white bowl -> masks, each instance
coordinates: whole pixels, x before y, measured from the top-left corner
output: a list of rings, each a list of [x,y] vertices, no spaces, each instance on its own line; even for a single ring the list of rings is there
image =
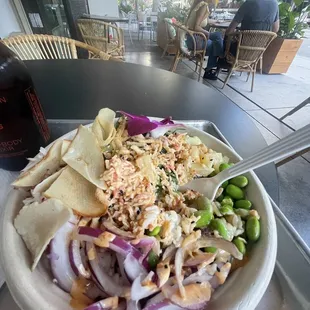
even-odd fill
[[[251,252],[249,262],[230,276],[224,285],[215,291],[207,308],[211,310],[225,310],[229,309],[248,310],[255,309],[263,295],[270,281],[275,264],[277,248],[277,235],[274,214],[268,197],[262,184],[254,173],[250,171],[247,175],[249,182],[247,189],[247,195],[261,216],[261,237]],[[34,272],[30,272],[31,259],[28,251],[13,225],[14,220],[22,206],[22,201],[25,194],[19,190],[12,190],[9,195],[4,209],[0,234],[0,256],[8,287],[14,299],[21,309],[26,310],[38,309],[47,310],[61,310],[72,309],[69,305],[70,297],[54,284],[51,277],[44,267],[44,262],[40,263]],[[199,137],[208,147],[229,157],[232,162],[240,161],[241,157],[233,150],[217,139],[210,135],[194,128],[188,127],[188,132]],[[72,131],[59,139],[72,139],[76,131]]]

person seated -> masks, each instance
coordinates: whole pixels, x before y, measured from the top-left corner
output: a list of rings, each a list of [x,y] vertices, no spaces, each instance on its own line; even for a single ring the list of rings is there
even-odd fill
[[[189,13],[186,24],[187,28],[193,31],[200,32],[206,35],[207,39],[206,45],[202,37],[195,34],[196,48],[198,50],[206,49],[206,55],[209,56],[206,69],[205,69],[204,78],[215,80],[217,79],[215,68],[217,63],[217,59],[219,56],[223,56],[223,36],[221,32],[215,32],[209,33],[205,28],[208,23],[210,13],[209,6],[212,2],[215,6],[218,0],[194,0]],[[192,37],[188,36],[186,42],[187,46],[190,50],[194,49],[194,43]]]
[[[279,30],[279,13],[278,4],[277,0],[246,0],[241,6],[237,12],[234,18],[225,32],[224,47],[225,48],[228,42],[228,38],[227,36],[235,32],[239,24],[241,23],[240,30],[250,30],[271,31],[277,33]],[[236,53],[238,43],[234,40],[230,45],[229,53],[235,57]],[[222,65],[224,64],[224,61],[221,61]]]

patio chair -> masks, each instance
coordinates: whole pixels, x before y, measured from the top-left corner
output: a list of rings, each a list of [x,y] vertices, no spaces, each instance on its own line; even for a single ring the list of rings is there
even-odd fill
[[[94,59],[92,58],[107,60],[112,59],[112,57],[96,48],[85,43],[68,38],[49,35],[20,35],[1,40],[2,42],[11,49],[23,60],[53,59],[78,59],[77,47],[88,51],[88,57]]]
[[[169,48],[170,47],[174,47],[175,45],[176,31],[171,20],[172,19],[166,18],[164,19],[165,27],[166,41],[166,45],[163,51],[163,53],[161,57],[164,57],[166,54]]]
[[[175,27],[176,31],[175,46],[177,50],[174,59],[173,63],[170,69],[173,73],[176,69],[180,59],[185,58],[192,60],[196,62],[196,67],[195,71],[197,70],[197,66],[199,66],[198,78],[198,82],[200,81],[202,69],[203,64],[206,51],[205,49],[200,50],[196,48],[196,42],[194,36],[201,36],[204,43],[203,45],[206,46],[207,42],[207,38],[203,33],[199,32],[192,31],[182,25],[177,23],[171,24]],[[191,37],[194,43],[194,50],[189,50],[186,44],[186,40],[187,36]]]
[[[108,54],[117,57],[122,57],[124,54],[124,37],[122,29],[110,23],[92,19],[78,19],[77,24],[81,33],[83,40],[88,44],[95,47]]]
[[[224,67],[227,68],[228,64],[229,71],[222,88],[226,86],[231,76],[234,71],[244,72],[248,72],[247,82],[251,73],[252,75],[251,92],[253,91],[254,85],[254,80],[258,62],[261,61],[262,56],[265,51],[274,38],[275,39],[277,35],[276,33],[268,31],[257,31],[247,30],[238,32],[228,35],[228,41],[226,45],[225,57],[226,63]],[[231,43],[235,39],[237,42],[237,48],[235,56],[231,54],[230,49]],[[220,61],[219,63],[218,72],[222,66]]]

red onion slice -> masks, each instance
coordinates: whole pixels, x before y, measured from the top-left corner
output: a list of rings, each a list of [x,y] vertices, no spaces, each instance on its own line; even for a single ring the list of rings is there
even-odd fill
[[[124,284],[129,286],[130,284],[129,280],[124,268],[124,264],[125,258],[121,255],[118,253],[116,253],[116,255],[117,259],[120,272],[122,279],[124,283]]]
[[[135,237],[132,233],[128,232],[126,232],[122,230],[115,226],[112,222],[108,221],[104,221],[103,224],[107,230],[117,235],[118,236],[128,239],[134,239]]]
[[[141,252],[134,247],[128,242],[119,237],[115,236],[117,235],[110,234],[113,239],[114,240],[110,240],[109,244],[109,248],[117,253],[122,254],[120,255],[126,256],[131,253],[136,259],[141,259],[142,254],[141,253]],[[87,241],[92,241],[94,242],[96,238],[100,238],[100,235],[104,233],[105,232],[100,229],[89,227],[79,227],[78,232],[80,239]]]
[[[69,248],[70,237],[75,227],[72,223],[68,222],[62,226],[55,235],[50,244],[50,255],[54,257],[58,257],[58,259],[54,259],[50,260],[52,273],[54,278],[56,279],[56,282],[60,288],[69,293],[70,293],[72,287],[73,281],[77,278],[74,272],[71,267],[68,248]]]
[[[140,274],[133,282],[131,288],[131,299],[134,301],[138,301],[142,299],[150,296],[156,293],[160,290],[155,283],[151,282],[152,281],[147,281],[147,283],[140,283],[144,280]],[[150,277],[151,278],[154,273],[151,271],[147,277],[149,278]]]
[[[85,278],[90,278],[91,274],[85,268],[82,262],[82,259],[80,251],[80,241],[78,240],[72,240],[70,241],[69,250],[69,254],[70,264],[72,268],[72,269],[76,275],[77,276],[81,275],[82,276]]]
[[[98,260],[98,256],[94,245],[88,242],[86,244],[86,249],[89,260],[90,266],[91,266],[91,270],[97,281],[98,281],[105,292],[112,296],[125,296],[127,291],[131,290],[130,289],[129,287],[122,286],[117,283],[113,278],[106,273],[100,265]]]
[[[221,249],[229,253],[235,257],[236,259],[240,260],[244,259],[242,254],[235,245],[235,244],[226,240],[219,238],[205,237],[201,237],[197,242],[197,247],[200,248],[211,247],[215,247],[219,249]]]
[[[115,309],[118,305],[118,297],[110,297],[105,299],[104,299],[92,304],[84,309],[85,310],[106,310]]]
[[[138,277],[141,276],[144,278],[147,276],[147,272],[145,268],[142,265],[132,254],[128,254],[125,259],[124,262],[124,268],[127,275],[130,280],[132,281]]]
[[[144,310],[180,310],[185,309],[171,303],[168,299],[164,299],[164,300],[155,304],[149,305],[142,309]]]

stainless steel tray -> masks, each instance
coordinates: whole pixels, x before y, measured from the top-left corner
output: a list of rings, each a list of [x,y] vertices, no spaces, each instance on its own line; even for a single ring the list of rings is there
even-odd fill
[[[274,202],[271,200],[274,210],[276,218],[278,237],[278,249],[276,266],[273,276],[265,294],[255,310],[310,310],[310,250]],[[87,124],[93,122],[90,120],[49,120],[49,126],[51,130],[52,139],[55,139],[76,128],[80,124]],[[182,121],[182,122],[211,134],[221,140],[226,144],[230,145],[217,127],[211,122],[202,120],[200,121]],[[4,284],[0,291],[0,309],[18,310],[19,308],[14,302],[6,286]]]

